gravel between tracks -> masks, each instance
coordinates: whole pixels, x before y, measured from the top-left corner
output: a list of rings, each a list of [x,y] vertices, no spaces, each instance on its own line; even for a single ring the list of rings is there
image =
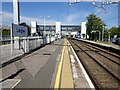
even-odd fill
[[[120,87],[120,81],[117,79],[120,79],[119,76],[120,75],[118,71],[119,71],[119,69],[120,65],[118,65],[115,63],[109,60],[103,56],[102,57],[99,53],[98,55],[98,50],[96,53],[96,51],[86,47],[81,43],[75,40],[69,40],[71,44],[75,50],[78,56],[86,70],[91,78],[97,89],[98,87],[100,90],[100,88],[104,89],[108,88],[115,89],[119,89]],[[110,58],[113,57],[112,55]],[[102,53],[101,51],[100,53]],[[108,56],[110,56],[109,54]],[[115,57],[114,59],[116,59]]]

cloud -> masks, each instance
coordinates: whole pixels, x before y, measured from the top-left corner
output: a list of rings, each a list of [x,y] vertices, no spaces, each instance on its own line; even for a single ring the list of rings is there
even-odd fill
[[[61,21],[63,25],[64,24],[78,24],[78,19],[80,19],[80,14],[78,13],[73,13],[75,14],[66,15],[62,18],[64,18],[64,21]]]
[[[84,21],[86,21],[86,17],[91,13],[88,11],[80,11],[82,12],[73,13],[69,15],[64,16],[65,20],[64,19],[63,24],[79,24]]]
[[[39,24],[43,24],[44,23],[43,18],[35,18],[23,16],[21,16],[21,22],[26,22],[29,26],[31,22],[31,21],[35,21]],[[45,23],[46,24],[55,24],[56,21],[54,20],[49,19],[51,18],[46,18]]]
[[[83,14],[81,14],[83,12],[79,13],[71,14],[67,16],[67,15],[63,17],[63,21],[59,21],[63,24],[69,24],[67,23],[72,24],[80,24],[77,22],[81,22],[79,21],[83,19],[79,19],[81,18],[81,15],[82,15],[83,18]],[[37,25],[42,24],[43,24],[43,18],[42,17],[40,18],[36,18],[24,16],[20,16],[20,21],[21,23],[24,22],[28,24],[29,26],[31,23],[31,21],[35,21],[39,24]],[[3,13],[2,18],[2,24],[5,25],[11,25],[12,22],[13,24],[13,14],[8,12],[1,12]],[[46,18],[45,23],[46,24],[47,24],[56,25],[54,24],[58,21],[54,20],[49,19],[51,18]],[[84,16],[88,15],[87,14],[87,12],[84,12]]]
[[[110,28],[114,26],[117,26],[118,24],[118,18],[119,20],[118,15],[118,7],[119,6],[115,5],[110,6],[112,5],[104,7],[106,8],[106,12],[105,14],[102,10],[96,15],[99,17],[106,23],[108,28]]]
[[[0,21],[2,21],[2,24],[5,25],[11,25],[12,22],[13,24],[13,14],[8,12],[2,12],[2,18],[0,18]],[[35,21],[39,24],[43,24],[43,18],[35,18],[24,16],[20,16],[20,21],[21,23],[24,22],[28,24],[29,26],[31,23],[31,21]],[[55,20],[51,20],[49,17],[49,19],[47,18],[45,22],[45,24],[55,24],[56,21]]]
[[[80,16],[79,14],[72,14],[68,16],[68,22],[72,23],[72,22],[77,20]]]
[[[2,12],[2,16],[1,20],[3,25],[6,25],[4,24],[9,25],[13,22],[13,14],[8,12]]]

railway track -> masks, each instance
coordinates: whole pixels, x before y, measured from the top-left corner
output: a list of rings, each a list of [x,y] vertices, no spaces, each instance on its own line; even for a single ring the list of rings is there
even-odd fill
[[[91,45],[80,41],[75,40],[71,40],[71,39],[69,40],[74,49],[82,63],[84,67],[88,73],[88,74],[93,82],[94,86],[95,84],[96,89],[107,89],[105,88],[114,89],[118,89],[116,90],[120,89],[120,70],[119,72],[120,64],[120,56],[105,50],[98,47],[94,46]]]

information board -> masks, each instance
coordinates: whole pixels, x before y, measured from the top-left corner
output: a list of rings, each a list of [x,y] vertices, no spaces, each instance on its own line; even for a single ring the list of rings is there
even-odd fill
[[[27,37],[28,35],[28,28],[27,27],[15,24],[12,24],[12,36],[16,36]]]

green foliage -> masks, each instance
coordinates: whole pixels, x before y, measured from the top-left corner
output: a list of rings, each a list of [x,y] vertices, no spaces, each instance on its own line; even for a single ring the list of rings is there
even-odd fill
[[[10,29],[3,29],[2,32],[2,36],[10,36]]]
[[[0,33],[1,35],[1,32],[3,37],[8,36],[10,36],[10,29],[2,29],[4,30],[0,29]],[[19,25],[26,26],[28,29],[28,35],[30,35],[31,29],[31,27],[24,22]]]
[[[104,25],[105,27],[105,23],[98,17],[94,14],[90,14],[87,18],[88,23],[87,21],[86,25],[87,29],[87,33],[89,36],[91,40],[92,35],[91,34],[92,31],[97,31],[98,29],[101,33]]]
[[[109,35],[108,30],[106,28],[104,31],[104,37],[103,35],[104,39],[108,39]]]
[[[114,35],[118,35],[119,39],[120,37],[120,27],[113,27],[109,29],[108,32],[110,32],[110,36],[113,38]]]
[[[31,34],[31,27],[24,22],[19,25],[26,26],[28,29],[28,36],[32,35]]]

